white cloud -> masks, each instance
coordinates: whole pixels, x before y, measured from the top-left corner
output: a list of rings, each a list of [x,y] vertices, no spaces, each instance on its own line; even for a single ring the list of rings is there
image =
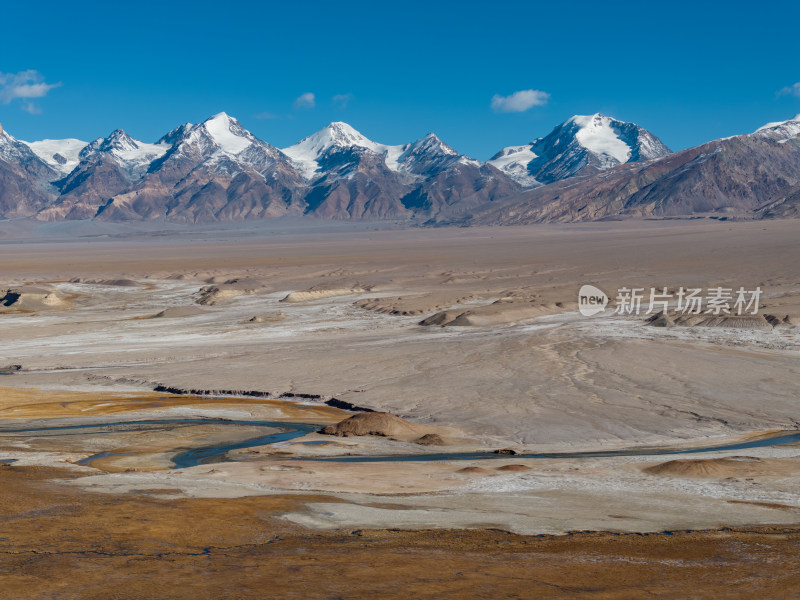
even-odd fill
[[[517,91],[508,96],[503,96],[496,94],[492,97],[491,106],[494,112],[498,113],[521,112],[526,111],[535,106],[541,106],[546,104],[551,94],[538,90],[529,89],[525,90]]]
[[[778,92],[778,96],[791,95],[795,96],[800,98],[800,81],[790,86],[785,87]]]
[[[332,100],[335,105],[342,109],[346,108],[349,102],[353,97],[353,95],[349,93],[344,94],[338,94],[333,96]]]
[[[314,93],[307,92],[300,95],[294,102],[294,108],[314,108],[315,104],[315,97]]]
[[[47,95],[51,89],[59,87],[62,83],[49,84],[44,81],[44,77],[37,70],[28,70],[17,73],[0,73],[0,103],[9,104],[15,100],[22,100],[21,109],[32,114],[37,114],[41,112],[40,108],[30,100],[34,98],[41,98]]]

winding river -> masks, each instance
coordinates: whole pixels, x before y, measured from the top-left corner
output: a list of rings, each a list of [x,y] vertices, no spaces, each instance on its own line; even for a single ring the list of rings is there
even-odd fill
[[[319,429],[318,425],[303,423],[255,420],[235,420],[208,418],[181,418],[177,419],[153,419],[99,423],[0,429],[0,436],[26,434],[35,434],[51,436],[74,435],[168,430],[188,426],[263,427],[270,430],[263,435],[233,442],[218,443],[194,448],[175,448],[171,468],[176,469],[226,461],[228,452],[244,448],[266,446],[302,437]],[[734,451],[760,447],[782,445],[800,442],[800,431],[787,431],[741,442],[684,448],[672,447],[636,447],[612,450],[519,454],[513,455],[514,459],[548,459],[675,455],[693,454],[717,451]],[[509,455],[489,452],[436,453],[391,455],[356,455],[304,458],[308,460],[336,462],[455,461],[485,459],[508,459]],[[127,453],[102,452],[83,459],[80,464],[90,465],[94,460]]]

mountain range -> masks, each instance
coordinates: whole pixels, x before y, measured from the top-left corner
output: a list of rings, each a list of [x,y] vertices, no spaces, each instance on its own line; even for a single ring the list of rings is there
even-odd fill
[[[601,115],[575,116],[554,128],[550,134],[524,145],[505,147],[484,163],[458,153],[432,133],[407,144],[387,145],[371,141],[346,123],[336,122],[283,150],[257,138],[233,118],[221,112],[198,124],[182,124],[154,143],[140,142],[120,130],[88,143],[75,139],[22,142],[0,128],[0,217],[7,219],[30,217],[47,221],[92,219],[115,221],[165,220],[187,224],[308,215],[329,219],[401,220],[420,224],[515,224],[628,218],[705,216],[747,218],[797,217],[800,204],[800,117],[767,125],[750,134],[721,139],[673,154],[654,134],[634,124]]]

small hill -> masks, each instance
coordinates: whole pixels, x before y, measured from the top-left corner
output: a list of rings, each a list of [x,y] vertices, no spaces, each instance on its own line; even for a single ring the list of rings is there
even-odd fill
[[[370,412],[357,414],[333,425],[326,426],[319,433],[345,437],[354,436],[363,436],[367,435],[389,437],[406,441],[417,440],[431,432],[432,427],[416,424],[389,413],[383,412]]]
[[[691,477],[720,478],[758,474],[763,469],[765,461],[756,457],[740,456],[709,459],[682,459],[672,460],[645,468],[644,472],[656,475],[679,477]]]

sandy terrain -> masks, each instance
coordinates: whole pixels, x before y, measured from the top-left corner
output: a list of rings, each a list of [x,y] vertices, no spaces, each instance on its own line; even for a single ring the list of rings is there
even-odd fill
[[[584,319],[575,312],[577,287],[590,281],[611,295],[620,287],[763,286],[762,313],[800,316],[800,288],[796,267],[798,221],[767,223],[626,223],[557,228],[332,232],[292,238],[253,231],[199,244],[195,238],[87,239],[81,242],[19,242],[3,244],[3,273],[8,287],[31,283],[72,299],[72,309],[3,314],[0,363],[22,364],[26,372],[15,375],[13,385],[84,386],[121,383],[148,390],[156,383],[190,389],[238,389],[319,394],[430,423],[463,428],[485,444],[519,444],[533,447],[666,442],[796,426],[799,328],[651,327],[644,318],[605,316]],[[287,296],[317,290],[351,294],[282,303]],[[77,278],[86,281],[136,280],[138,287],[68,282]],[[419,326],[439,313],[445,303],[449,318],[436,323],[466,327]],[[212,303],[201,307],[211,287]]]
[[[652,532],[758,526],[795,526],[800,520],[800,447],[791,444],[702,454],[532,459],[497,455],[467,460],[332,462],[323,459],[351,455],[377,457],[510,449],[521,454],[722,444],[800,427],[800,275],[800,220],[765,223],[652,222],[459,230],[374,230],[362,225],[318,230],[169,231],[83,230],[79,240],[51,226],[16,232],[0,229],[5,306],[0,319],[0,391],[0,429],[85,424],[104,426],[68,435],[60,431],[0,433],[0,453],[16,477],[46,467],[48,485],[96,499],[148,497],[160,508],[215,501],[224,512],[258,497],[276,507],[269,518],[280,531],[313,531],[325,541],[352,529],[442,530],[472,530],[467,546],[479,551],[488,527],[524,536],[563,534],[571,531]],[[577,289],[588,282],[614,297],[620,287],[762,287],[760,315],[728,322],[611,314],[583,317],[577,311]],[[332,426],[355,414],[324,405],[329,400],[399,416],[331,428],[343,436],[312,433],[267,445],[248,446],[247,439],[283,431],[280,422]],[[225,443],[237,444],[217,463],[172,469],[176,454]],[[218,421],[128,427],[118,422],[197,418],[242,420],[235,428]],[[206,397],[152,392],[159,384],[163,390],[214,391]],[[379,534],[381,552],[398,549]],[[278,423],[270,427],[247,424],[258,419]]]

